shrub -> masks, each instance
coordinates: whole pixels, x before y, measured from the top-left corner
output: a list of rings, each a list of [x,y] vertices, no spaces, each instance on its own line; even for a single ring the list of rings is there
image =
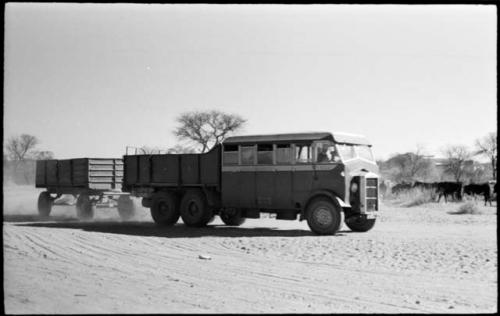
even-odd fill
[[[426,189],[420,188],[412,188],[412,189],[399,193],[398,197],[397,197],[403,207],[411,207],[421,205],[427,203],[433,202],[435,198],[435,194],[433,190]]]
[[[447,212],[450,214],[454,215],[473,214],[471,215],[481,214],[481,212],[478,208],[476,204],[470,201],[467,202],[459,207],[457,211],[453,212]]]

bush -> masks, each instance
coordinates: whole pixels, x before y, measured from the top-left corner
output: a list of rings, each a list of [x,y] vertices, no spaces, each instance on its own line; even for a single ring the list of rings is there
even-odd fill
[[[399,193],[397,197],[403,207],[411,207],[421,205],[427,203],[434,202],[435,198],[435,194],[433,190],[426,189],[420,188],[412,188],[412,189]]]
[[[450,214],[457,215],[470,214],[474,215],[479,214],[481,214],[481,211],[480,211],[475,203],[469,201],[464,204],[460,206],[458,210],[454,212],[447,212]]]

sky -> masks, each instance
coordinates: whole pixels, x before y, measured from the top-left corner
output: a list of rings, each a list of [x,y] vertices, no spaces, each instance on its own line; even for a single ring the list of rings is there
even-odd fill
[[[5,10],[4,82],[4,139],[25,133],[35,135],[40,141],[38,149],[52,151],[58,159],[85,157],[122,157],[127,146],[169,148],[181,143],[173,134],[180,113],[214,109],[243,116],[248,121],[238,135],[288,133],[308,131],[338,131],[364,135],[372,142],[376,159],[386,159],[393,154],[414,151],[420,145],[428,155],[442,156],[441,149],[446,145],[462,144],[472,147],[475,140],[497,130],[496,51],[497,15],[494,5],[228,5],[7,3]]]

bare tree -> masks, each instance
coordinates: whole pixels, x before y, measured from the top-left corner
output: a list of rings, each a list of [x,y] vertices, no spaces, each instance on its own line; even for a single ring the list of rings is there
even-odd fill
[[[156,147],[141,146],[143,147],[139,148],[139,152],[143,154],[159,154],[163,151],[162,150]]]
[[[35,146],[39,143],[38,139],[34,136],[27,134],[23,134],[20,136],[11,137],[7,142],[6,146],[6,150],[11,160],[16,161],[23,161],[28,158]]]
[[[466,146],[462,145],[452,145],[444,148],[443,152],[447,160],[447,166],[444,172],[451,174],[457,182],[460,182],[467,170],[467,163],[472,161],[470,160],[473,155]]]
[[[497,132],[492,132],[487,135],[481,139],[477,139],[475,142],[475,146],[477,150],[475,153],[477,155],[483,155],[488,157],[491,161],[492,173],[493,179],[496,180],[496,176],[497,168],[496,170],[497,154]]]
[[[188,147],[183,146],[178,144],[173,147],[169,148],[167,151],[167,153],[172,154],[181,154],[190,153],[194,153],[196,152],[194,148]]]
[[[54,155],[53,152],[49,151],[34,151],[32,155],[33,158],[37,160],[43,160],[50,159],[54,159]]]
[[[181,125],[174,130],[174,134],[181,139],[192,141],[202,146],[201,153],[205,152],[214,145],[221,143],[228,133],[234,132],[242,127],[246,120],[235,114],[229,114],[214,110],[210,111],[202,112],[197,111],[184,113],[177,118],[177,122]]]

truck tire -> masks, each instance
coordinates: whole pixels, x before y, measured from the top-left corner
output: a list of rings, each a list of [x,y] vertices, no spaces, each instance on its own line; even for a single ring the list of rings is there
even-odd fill
[[[370,230],[374,227],[376,220],[377,219],[367,219],[363,217],[356,216],[351,218],[346,219],[345,223],[352,231],[357,232],[366,232]]]
[[[336,201],[332,201],[331,199],[324,197],[319,197],[312,200],[307,207],[306,216],[308,225],[313,232],[320,235],[333,235],[338,232],[342,224],[344,215],[341,208]]]
[[[135,208],[133,200],[127,195],[120,195],[118,199],[118,207],[117,205],[119,216],[120,216],[122,220],[130,220],[135,214]]]
[[[49,192],[45,191],[41,192],[38,198],[38,204],[37,202],[38,212],[40,217],[45,218],[49,217],[53,203],[53,199],[51,197]]]
[[[76,206],[77,213],[77,217],[82,220],[89,220],[93,218],[95,210],[95,206],[90,199],[90,197],[86,194],[80,194],[77,199]]]
[[[173,193],[167,192],[160,192],[153,195],[152,200],[150,211],[153,219],[156,224],[162,226],[170,226],[175,224],[178,220],[180,215],[179,210],[177,197]]]
[[[227,225],[230,226],[238,226],[242,225],[245,221],[246,220],[243,216],[242,218],[241,209],[231,208],[232,209],[227,209],[221,210],[220,215],[221,220]]]
[[[200,190],[188,190],[184,195],[181,201],[180,207],[180,211],[181,217],[184,223],[188,226],[201,227],[207,225],[209,221],[213,218],[214,214],[212,208],[210,208],[206,200],[204,193]]]

